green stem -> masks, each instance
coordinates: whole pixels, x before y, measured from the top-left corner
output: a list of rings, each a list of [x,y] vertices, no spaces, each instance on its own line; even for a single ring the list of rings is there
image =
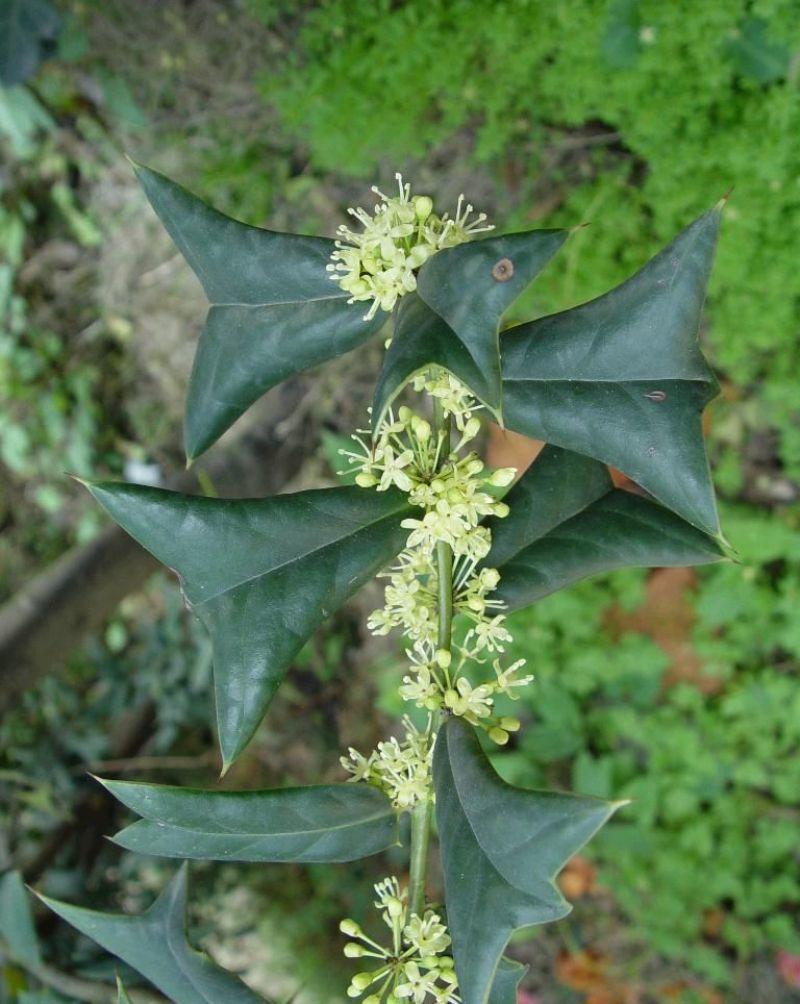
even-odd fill
[[[452,580],[453,552],[449,545],[439,540],[436,545],[436,554],[438,589],[438,648],[450,651],[451,645],[453,610],[453,585]]]
[[[433,803],[430,798],[417,803],[411,813],[411,851],[409,889],[409,912],[420,916],[424,913],[425,899],[425,888],[433,809]]]
[[[411,832],[409,898],[409,912],[422,916],[426,902],[425,889],[433,813],[433,799],[429,798],[415,805],[411,815]],[[453,610],[453,590],[452,577],[453,555],[452,550],[446,543],[438,542],[436,546],[436,559],[438,586],[438,648],[450,651],[451,645]],[[450,450],[450,417],[445,418],[439,400],[434,397],[434,426],[437,437],[441,430],[445,434],[440,456],[440,466],[446,463]]]

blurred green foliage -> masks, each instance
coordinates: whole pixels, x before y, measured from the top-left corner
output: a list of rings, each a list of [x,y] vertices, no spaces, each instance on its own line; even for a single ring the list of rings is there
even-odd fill
[[[724,524],[741,552],[744,564],[702,569],[690,642],[704,665],[699,680],[664,684],[669,657],[648,635],[629,631],[616,636],[609,624],[609,604],[630,610],[642,604],[645,573],[627,572],[581,584],[513,617],[514,654],[528,659],[537,683],[522,705],[530,716],[515,750],[498,754],[495,764],[509,780],[534,786],[552,784],[599,796],[632,799],[590,849],[600,869],[600,878],[631,920],[631,934],[667,957],[684,961],[701,976],[724,987],[733,977],[732,959],[746,960],[763,948],[800,949],[800,936],[793,918],[800,907],[800,815],[796,807],[800,781],[800,690],[797,685],[800,651],[796,612],[800,603],[800,532],[769,516],[736,509],[725,513]],[[707,680],[717,681],[708,694],[701,687]]]

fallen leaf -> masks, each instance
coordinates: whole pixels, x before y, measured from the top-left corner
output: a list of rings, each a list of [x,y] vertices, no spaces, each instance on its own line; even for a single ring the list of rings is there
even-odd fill
[[[689,682],[705,694],[715,694],[724,686],[723,681],[707,673],[702,660],[694,649],[691,636],[696,617],[690,597],[697,585],[697,574],[692,568],[659,568],[649,574],[645,589],[645,600],[639,608],[632,612],[625,611],[618,607],[612,607],[607,617],[607,626],[617,636],[627,632],[647,634],[668,656],[671,661],[663,682],[668,686],[681,682]]]

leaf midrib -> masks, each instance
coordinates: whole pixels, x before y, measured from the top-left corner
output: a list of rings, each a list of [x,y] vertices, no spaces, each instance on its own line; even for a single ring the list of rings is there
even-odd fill
[[[255,303],[228,301],[210,301],[212,308],[221,308],[226,307],[256,309],[262,309],[266,307],[279,306],[292,306],[300,304],[324,302],[342,300],[346,298],[349,294],[343,291],[341,294],[332,294],[329,296],[322,296],[279,301],[267,301]]]
[[[604,493],[588,501],[567,516],[541,535],[530,540],[518,547],[497,567],[499,572],[510,563],[518,559],[524,551],[544,541],[572,520],[582,515],[599,502],[605,499],[617,490],[612,484]]]
[[[154,816],[142,816],[143,821],[154,823],[161,826],[166,826],[173,830],[210,837],[219,837],[234,836],[253,839],[273,837],[288,837],[311,836],[340,831],[362,826],[386,818],[391,818],[393,811],[390,807],[354,821],[347,823],[304,830],[290,830],[278,832],[253,832],[241,830],[229,830],[220,832],[208,831],[168,822]]]

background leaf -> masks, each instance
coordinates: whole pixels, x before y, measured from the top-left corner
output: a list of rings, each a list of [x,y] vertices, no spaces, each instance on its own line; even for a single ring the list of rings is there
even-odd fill
[[[607,466],[597,461],[558,447],[547,446],[505,498],[511,512],[506,518],[491,520],[492,549],[485,563],[500,570],[501,579],[496,595],[515,610],[585,577],[625,566],[685,566],[711,563],[725,558],[719,543],[662,506],[630,492],[614,488]]]
[[[23,83],[35,73],[41,61],[54,52],[61,23],[60,15],[47,0],[4,0],[0,5],[0,83],[8,87]]]
[[[761,17],[747,17],[740,23],[734,36],[728,41],[727,51],[740,75],[763,85],[771,84],[785,77],[789,71],[792,51],[785,44],[771,39],[769,33],[769,24]]]
[[[114,482],[87,483],[92,495],[126,531],[180,576],[185,598],[210,631],[214,649],[214,674],[220,744],[226,768],[246,746],[291,662],[312,632],[402,549],[407,534],[399,524],[410,509],[400,492],[379,493],[353,487],[313,490],[258,500],[221,500]]]
[[[30,900],[19,872],[9,871],[0,878],[0,935],[12,957],[16,961],[36,966],[41,964],[41,956],[30,904]]]
[[[195,458],[215,442],[260,396],[289,376],[351,350],[375,333],[386,320],[381,311],[369,322],[364,321],[362,305],[346,304],[349,294],[339,288],[325,268],[335,244],[331,239],[280,233],[249,226],[221,214],[166,177],[141,165],[135,169],[149,201],[200,281],[212,305],[198,345],[188,391],[185,424],[186,456]]]
[[[701,410],[717,394],[718,386],[698,347],[697,333],[721,215],[717,208],[700,217],[629,280],[603,296],[584,305],[513,328],[503,335],[504,413],[509,429],[591,456],[616,467],[687,521],[712,534],[720,532],[701,428]]]
[[[117,1004],[132,1004],[131,1000],[119,976],[116,977],[117,992]]]
[[[138,853],[193,859],[277,862],[346,862],[369,856],[398,843],[397,815],[386,795],[365,784],[350,783],[257,791],[209,791],[179,787],[99,780],[117,799],[144,818],[115,835],[116,844]]]
[[[141,916],[129,916],[96,912],[44,897],[40,897],[53,911],[74,927],[135,969],[177,1004],[258,1004],[263,1000],[237,978],[219,967],[204,953],[195,951],[187,942],[185,928],[187,871],[184,865],[150,908]]]
[[[438,734],[434,759],[437,820],[441,849],[448,926],[451,934],[460,995],[464,1004],[487,1004],[503,951],[515,929],[560,919],[571,910],[553,881],[568,859],[583,846],[620,804],[590,798],[518,789],[506,784],[495,772],[480,747],[473,729],[457,718],[448,718]]]

